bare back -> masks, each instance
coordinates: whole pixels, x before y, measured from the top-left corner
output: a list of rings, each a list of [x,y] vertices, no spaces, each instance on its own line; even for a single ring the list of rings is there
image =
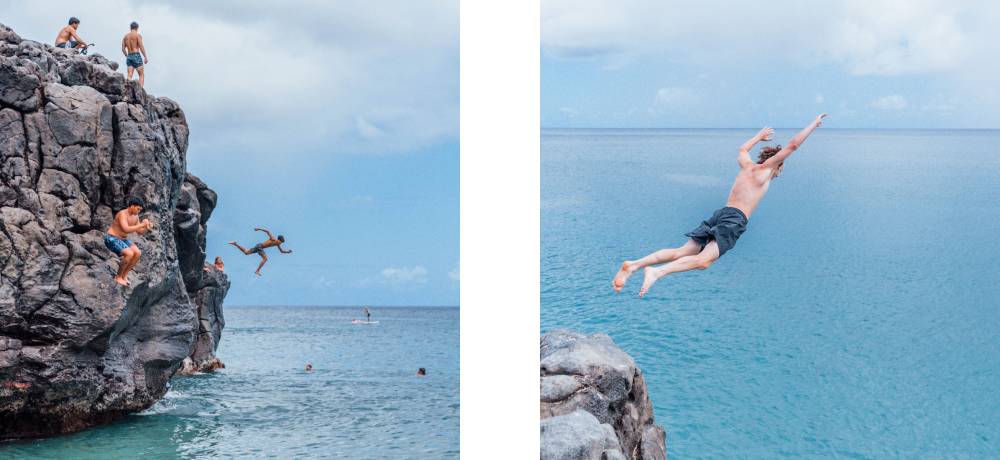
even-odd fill
[[[767,191],[773,175],[773,169],[763,165],[754,164],[741,169],[735,179],[727,201],[727,206],[738,208],[749,218]]]
[[[124,218],[129,225],[137,225],[139,222],[138,215],[133,215],[127,211],[129,209],[125,209],[118,212],[108,231],[109,234],[119,238],[125,238],[128,236],[128,232],[123,228],[120,222],[120,219]]]
[[[135,31],[131,31],[125,35],[123,39],[123,43],[126,48],[128,53],[139,53],[141,49],[141,35]]]

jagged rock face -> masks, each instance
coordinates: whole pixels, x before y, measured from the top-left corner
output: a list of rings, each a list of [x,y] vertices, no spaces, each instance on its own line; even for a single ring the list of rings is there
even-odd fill
[[[230,286],[227,276],[212,265],[206,266],[205,241],[207,232],[206,224],[217,202],[217,195],[195,176],[188,174],[182,187],[174,218],[175,233],[179,256],[179,264],[189,296],[192,301],[195,315],[193,329],[196,335],[188,356],[177,373],[181,375],[188,375],[199,372],[210,372],[226,366],[213,354],[218,346],[225,323],[222,308],[223,300]]]
[[[652,407],[641,371],[630,356],[615,345],[611,338],[604,334],[585,335],[569,330],[556,330],[543,335],[540,342],[541,404],[541,459],[635,459],[650,460],[666,458],[665,435],[663,428],[655,424]],[[609,441],[608,433],[612,433],[614,442]]]
[[[167,391],[168,382],[190,350],[195,337],[196,314],[178,260],[188,258],[191,245],[199,245],[204,258],[204,223],[199,215],[201,237],[193,243],[176,244],[174,217],[184,183],[188,129],[182,109],[170,99],[150,97],[134,82],[129,82],[101,55],[79,56],[74,52],[22,39],[0,24],[0,282],[0,438],[43,436],[86,428],[150,406]],[[140,196],[147,204],[142,216],[155,224],[147,234],[131,236],[142,252],[141,260],[130,275],[131,287],[120,287],[112,280],[120,259],[104,247],[102,238],[116,211],[124,208],[130,196]]]

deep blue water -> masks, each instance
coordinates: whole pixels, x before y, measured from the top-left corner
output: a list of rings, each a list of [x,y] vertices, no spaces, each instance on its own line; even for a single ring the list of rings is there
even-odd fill
[[[684,234],[724,204],[737,168],[736,148],[757,130],[542,130],[541,330],[559,327],[606,333],[635,358],[645,373],[658,422],[667,429],[668,458],[1000,458],[1000,145],[1000,131],[851,131],[820,128],[786,164],[783,175],[774,181],[737,246],[708,270],[672,275],[659,281],[644,300],[636,297],[642,273],[632,276],[621,295],[614,295],[609,283],[622,261],[685,242]],[[778,130],[775,140],[783,144],[795,131]]]
[[[458,458],[459,449],[459,308],[372,308],[377,325],[352,325],[350,320],[361,316],[360,308],[304,307],[225,307],[227,324],[217,354],[227,367],[215,374],[175,378],[166,397],[151,409],[113,424],[70,435],[0,447],[0,458],[84,458],[105,459],[132,458],[403,458],[421,459]],[[418,367],[426,367],[427,377],[415,377]],[[316,368],[311,374],[303,371],[307,361]]]

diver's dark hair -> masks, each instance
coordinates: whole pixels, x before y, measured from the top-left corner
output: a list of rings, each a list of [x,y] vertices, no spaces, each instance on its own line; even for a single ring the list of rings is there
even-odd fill
[[[139,28],[139,24],[137,22],[133,21],[132,23],[131,21],[130,28],[133,30],[135,30]]]
[[[426,374],[426,369],[422,367],[418,369],[418,373],[425,374]]]
[[[68,21],[68,23],[69,25],[78,24],[80,23],[80,20],[78,18],[74,17],[70,17]]]
[[[766,146],[761,148],[758,159],[757,164],[762,164],[768,159],[772,157],[776,154],[783,148],[780,144],[776,146]]]
[[[139,206],[139,207],[144,209],[145,205],[142,199],[138,197],[131,197],[128,202],[128,207],[135,205]]]
[[[285,240],[283,236],[284,235],[278,235],[277,239],[282,242],[286,241]]]

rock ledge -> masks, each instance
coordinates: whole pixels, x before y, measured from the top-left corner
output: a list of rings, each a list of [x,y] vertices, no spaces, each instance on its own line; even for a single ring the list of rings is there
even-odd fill
[[[653,410],[641,371],[630,356],[615,345],[611,338],[604,334],[587,335],[567,330],[555,330],[541,336],[540,344],[541,404],[541,447],[540,458],[544,460],[607,459],[611,460],[624,459],[659,460],[666,458],[665,430],[654,423]]]

